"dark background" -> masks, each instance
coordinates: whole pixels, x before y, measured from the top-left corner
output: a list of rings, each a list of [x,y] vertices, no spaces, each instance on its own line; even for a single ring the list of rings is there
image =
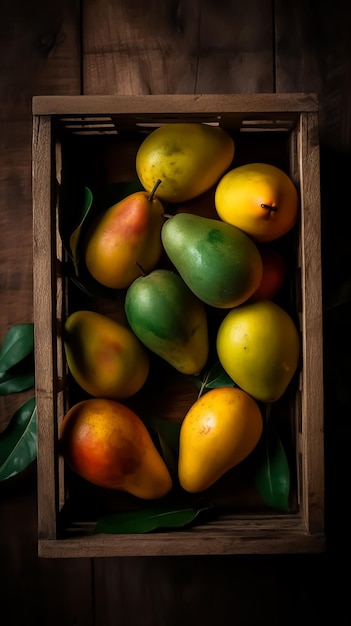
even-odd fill
[[[348,577],[350,548],[348,511],[350,427],[350,299],[351,289],[349,233],[351,142],[351,68],[350,5],[348,0],[244,0],[163,0],[58,0],[52,3],[42,0],[0,0],[0,341],[13,324],[32,321],[31,97],[42,94],[111,94],[317,92],[320,99],[320,119],[325,395],[326,507],[327,551],[321,555],[194,557],[154,557],[54,560],[37,558],[36,463],[21,475],[0,485],[0,617],[2,626],[34,625],[39,622],[56,626],[135,626],[172,626],[178,624],[255,625],[317,624],[331,610],[329,619],[338,626],[351,624]],[[0,398],[0,433],[6,428],[14,411],[32,392]]]

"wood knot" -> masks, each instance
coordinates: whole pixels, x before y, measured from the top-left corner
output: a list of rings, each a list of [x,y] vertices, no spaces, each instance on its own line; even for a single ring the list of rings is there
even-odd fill
[[[39,38],[39,49],[43,57],[48,57],[57,46],[61,44],[65,41],[65,34],[59,29],[56,31],[46,32],[42,34]]]

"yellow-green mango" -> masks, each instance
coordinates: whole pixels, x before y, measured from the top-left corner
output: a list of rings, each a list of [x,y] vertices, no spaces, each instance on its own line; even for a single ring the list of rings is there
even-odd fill
[[[158,269],[143,277],[137,278],[127,290],[125,301],[125,311],[130,327],[143,344],[153,352],[162,358],[183,374],[194,375],[199,373],[206,364],[209,348],[207,317],[205,306],[191,291],[177,273],[167,269]]]
[[[218,357],[223,367],[236,384],[258,401],[269,403],[275,402],[284,394],[298,367],[300,355],[300,338],[298,330],[291,316],[279,305],[269,300],[263,300],[258,302],[246,303],[229,311],[218,328],[216,343]]]
[[[162,241],[167,255],[192,292],[201,300],[208,305],[220,308],[229,308],[240,305],[254,293],[261,283],[263,268],[262,260],[259,250],[250,237],[237,228],[218,220],[185,213],[179,213],[166,220],[161,232]]]
[[[141,183],[147,191],[151,191],[157,181],[161,180],[158,192],[160,199],[171,203],[187,201],[207,191],[216,183],[229,167],[233,159],[235,150],[234,141],[230,134],[222,128],[202,123],[176,123],[165,124],[152,131],[143,141],[137,152],[136,159],[136,170]]]
[[[149,356],[145,348],[138,339],[128,327],[102,314],[92,311],[81,310],[73,313],[67,318],[64,327],[64,347],[68,368],[78,385],[92,396],[113,399],[121,399],[130,397],[139,391],[146,381],[149,371]]]

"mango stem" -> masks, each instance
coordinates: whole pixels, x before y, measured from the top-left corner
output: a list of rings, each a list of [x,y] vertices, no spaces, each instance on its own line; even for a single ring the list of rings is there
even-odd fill
[[[261,207],[269,211],[275,212],[278,211],[278,207],[272,206],[271,206],[263,203],[262,202]]]
[[[155,184],[148,198],[149,201],[152,201],[155,193],[158,187],[161,183],[162,182],[161,179],[158,179]]]

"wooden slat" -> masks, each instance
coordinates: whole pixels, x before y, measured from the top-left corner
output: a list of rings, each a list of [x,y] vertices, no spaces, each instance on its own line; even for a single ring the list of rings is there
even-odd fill
[[[199,526],[191,531],[185,530],[145,535],[139,534],[122,536],[114,535],[88,535],[82,539],[78,536],[57,541],[44,540],[40,542],[40,553],[45,557],[92,556],[98,557],[115,556],[146,556],[195,555],[266,554],[317,553],[323,551],[325,540],[323,534],[310,535],[301,519],[293,516],[266,516],[257,516],[229,518],[227,521],[222,519],[209,525]]]
[[[51,339],[56,310],[56,283],[52,269],[55,265],[55,230],[52,217],[54,213],[52,209],[53,198],[51,185],[42,183],[50,180],[53,172],[52,153],[51,118],[47,117],[34,118],[33,137],[33,265],[34,291],[33,295],[34,315],[36,378],[36,392],[38,420],[38,533],[40,538],[54,538],[56,534],[56,521],[58,510],[55,500],[56,489],[55,472],[55,423],[57,419],[55,402],[54,365],[56,361],[56,346]]]
[[[257,93],[273,90],[272,0],[248,0],[244,3],[236,0],[227,3],[199,0],[188,2],[160,2],[156,0],[149,0],[146,6],[138,0],[85,0],[83,16],[83,82],[85,94],[136,94],[228,93]]]
[[[235,111],[240,111],[247,115],[248,119],[258,113],[266,113],[272,118],[276,113],[280,113],[280,120],[285,112],[286,116],[301,111],[318,111],[318,99],[314,93],[288,93],[276,94],[270,93],[246,95],[228,93],[219,95],[205,94],[196,95],[186,94],[166,94],[161,96],[157,94],[130,96],[126,95],[106,96],[41,96],[33,98],[33,112],[37,115],[54,115],[67,116],[71,122],[73,116],[91,116],[95,113],[100,119],[102,115],[140,115],[143,120],[143,114],[150,115],[150,113],[169,115],[180,113],[196,113],[200,110],[205,114],[229,114]]]
[[[302,506],[306,517],[307,526],[311,532],[324,532],[324,444],[323,440],[324,422],[323,352],[323,322],[322,299],[320,196],[318,114],[301,114],[299,141],[300,192],[302,208],[301,225],[303,245],[301,249],[302,281],[302,313],[301,317],[303,345],[302,398],[302,421],[301,425],[302,443],[303,482],[304,482]]]

